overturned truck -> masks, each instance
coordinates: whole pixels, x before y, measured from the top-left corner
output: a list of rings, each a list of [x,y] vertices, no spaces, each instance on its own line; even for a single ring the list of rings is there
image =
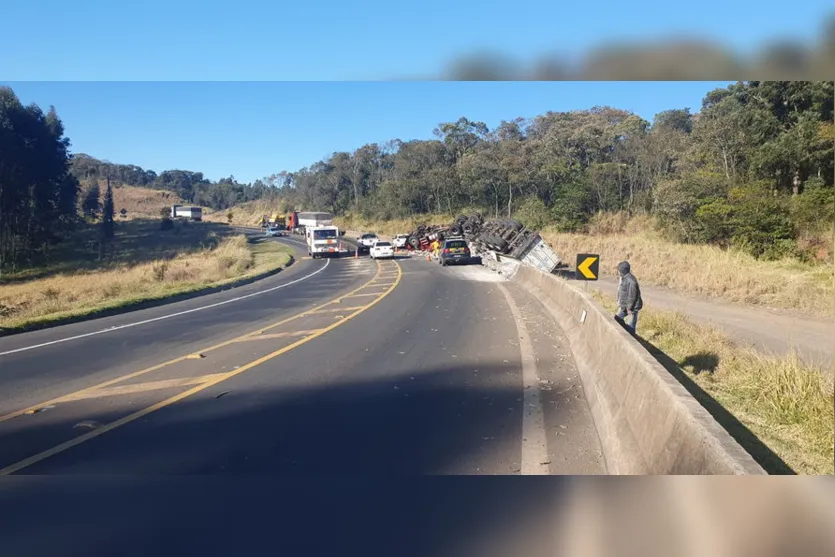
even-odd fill
[[[476,213],[469,216],[461,215],[450,226],[433,226],[421,225],[408,236],[407,243],[412,249],[427,250],[432,241],[455,237],[462,237],[469,243],[473,255],[496,257],[509,257],[552,274],[560,264],[560,258],[541,237],[538,232],[527,229],[519,221],[512,219],[498,219],[485,222],[481,214]]]

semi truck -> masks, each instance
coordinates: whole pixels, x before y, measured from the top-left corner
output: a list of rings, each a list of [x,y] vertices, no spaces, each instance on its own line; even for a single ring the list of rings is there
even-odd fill
[[[314,258],[319,258],[325,256],[334,256],[339,257],[344,251],[340,237],[341,235],[338,227],[331,225],[324,225],[320,226],[309,226],[305,227],[305,235],[308,248],[308,255]]]
[[[180,205],[173,205],[170,214],[171,218],[187,219],[197,221],[202,221],[202,208],[194,206],[189,207]]]
[[[333,224],[333,214],[325,212],[305,212],[291,211],[286,219],[287,229],[292,232],[298,234],[304,234],[305,228],[314,227],[329,226]]]

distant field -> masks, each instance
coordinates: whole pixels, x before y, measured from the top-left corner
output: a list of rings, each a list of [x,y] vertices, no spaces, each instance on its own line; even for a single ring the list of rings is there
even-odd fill
[[[287,264],[290,250],[281,244],[259,238],[250,244],[245,236],[236,234],[227,227],[220,224],[177,222],[172,230],[161,231],[159,220],[136,220],[119,222],[113,251],[100,260],[97,246],[91,241],[96,231],[91,228],[82,232],[51,253],[49,259],[39,266],[4,275],[0,281],[0,328],[12,328],[53,321],[131,304],[142,300],[157,299],[222,284],[271,270]]]
[[[114,205],[118,220],[123,220],[119,213],[124,208],[127,212],[127,219],[142,218],[160,218],[161,209],[168,208],[175,204],[184,204],[181,198],[172,192],[132,186],[118,186],[113,189]]]
[[[681,314],[650,309],[642,310],[638,334],[673,359],[675,364],[659,359],[666,367],[684,370],[687,377],[730,412],[797,473],[814,475],[833,474],[833,430],[835,423],[832,376],[824,373],[822,369],[807,365],[794,355],[779,357],[767,357],[732,342],[717,329],[694,324]],[[740,442],[750,452],[766,460],[770,473],[781,473],[779,461],[769,460],[766,452],[741,438]],[[595,296],[612,314],[616,311],[614,299],[595,291]],[[744,436],[744,432],[732,430],[733,434]],[[730,431],[735,427],[724,424]]]

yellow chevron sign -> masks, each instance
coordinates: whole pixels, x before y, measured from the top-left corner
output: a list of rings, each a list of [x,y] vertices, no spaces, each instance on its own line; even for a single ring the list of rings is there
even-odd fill
[[[599,254],[578,254],[576,262],[576,280],[598,280],[599,262]]]

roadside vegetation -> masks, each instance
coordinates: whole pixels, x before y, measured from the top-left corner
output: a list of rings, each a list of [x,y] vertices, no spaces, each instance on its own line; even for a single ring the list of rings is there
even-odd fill
[[[161,231],[161,220],[133,220],[119,224],[115,237],[103,259],[99,257],[97,234],[94,226],[79,232],[72,240],[50,252],[49,260],[16,273],[5,274],[0,282],[0,330],[46,323],[199,290],[267,272],[286,265],[290,259],[290,250],[283,245],[257,238],[249,242],[244,235],[233,234],[226,226],[173,221],[169,230]]]
[[[766,356],[753,349],[733,343],[718,329],[693,323],[680,313],[649,309],[641,312],[638,335],[649,344],[648,348],[665,367],[678,376],[687,387],[688,380],[699,387],[693,394],[711,412],[717,411],[710,398],[717,402],[755,435],[757,439],[748,437],[744,430],[718,415],[717,420],[771,473],[787,473],[782,461],[798,474],[833,475],[833,440],[835,424],[835,399],[832,376],[819,367],[806,364],[794,354],[783,356]],[[613,314],[616,310],[615,300],[595,290],[594,296]],[[757,438],[779,457],[774,458],[758,444]]]

